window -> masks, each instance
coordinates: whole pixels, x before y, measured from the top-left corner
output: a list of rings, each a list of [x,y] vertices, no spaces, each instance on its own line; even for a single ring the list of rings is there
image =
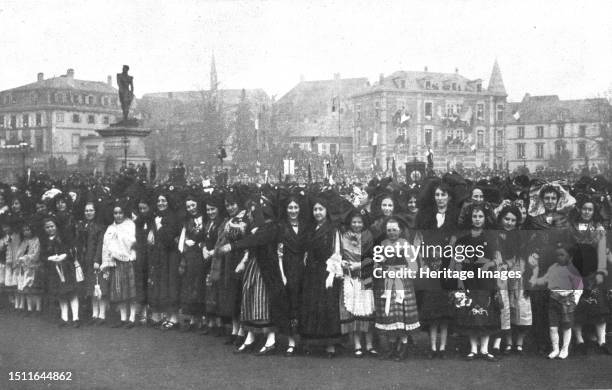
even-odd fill
[[[16,129],[17,127],[17,119],[16,115],[11,115],[10,124],[11,129]]]
[[[446,104],[446,108],[447,116],[452,116],[455,112],[455,105],[453,104]]]
[[[577,145],[577,157],[580,158],[584,158],[586,154],[586,144],[583,142],[579,142]]]
[[[106,106],[109,104],[109,100],[108,97],[104,96],[101,100],[102,100],[102,105]]]
[[[484,131],[482,130],[478,130],[477,135],[477,147],[480,148],[484,147]]]
[[[555,145],[555,153],[558,154],[562,153],[564,151],[565,147],[566,146],[562,143],[564,142],[556,142]]]
[[[73,114],[72,117],[72,122],[75,123],[80,123],[80,115],[78,114]]]
[[[558,138],[563,138],[564,136],[564,125],[562,124],[558,124],[557,127],[557,134]]]
[[[431,83],[430,81],[426,81],[425,84],[425,89],[427,89],[427,90],[431,89]]]
[[[5,126],[4,119],[4,115],[0,115],[0,128],[4,128]]]
[[[433,103],[431,102],[425,102],[425,117],[430,120],[433,115]]]
[[[34,139],[34,145],[35,151],[39,153],[43,152],[43,138],[42,131],[41,133],[40,131],[36,133]]]
[[[432,130],[430,129],[425,129],[425,143],[427,146],[431,146],[432,138]]]
[[[516,144],[517,157],[518,159],[522,159],[525,158],[525,144],[523,143],[518,143],[520,144]]]
[[[544,157],[544,144],[542,143],[537,143],[536,146],[536,158],[540,158],[540,159]]]
[[[452,90],[457,90],[457,83],[452,83],[452,88],[451,86]]]
[[[24,114],[22,117],[22,126],[25,128],[29,127],[29,116],[28,114]]]
[[[400,82],[401,88],[406,88],[406,80],[401,80]]]
[[[74,149],[78,149],[80,145],[80,135],[78,134],[72,134],[72,139],[71,137],[72,143],[72,148]]]
[[[497,121],[503,121],[504,111],[504,105],[500,104],[497,105],[496,117]]]
[[[95,116],[93,115],[88,115],[88,124],[95,124]]]
[[[64,122],[64,113],[59,112],[57,113],[56,114],[56,122],[60,123]]]
[[[397,99],[396,102],[397,110],[401,110],[405,109],[405,100],[401,99]]]
[[[525,130],[524,126],[519,126],[517,129],[517,138],[524,138],[525,136]]]
[[[16,104],[17,102],[16,97],[14,96],[12,96],[12,104]]]
[[[498,130],[497,133],[496,138],[496,142],[497,146],[502,146],[503,144],[503,136],[504,138],[503,130]]]
[[[544,127],[542,126],[537,126],[536,128],[537,138],[542,139],[540,138],[544,138]]]
[[[38,113],[36,115],[36,126],[41,126],[42,124],[42,114]]]
[[[94,104],[94,97],[92,96],[87,96],[87,104],[92,105]]]
[[[586,135],[586,125],[580,125],[579,128],[579,137],[585,137]]]
[[[103,124],[109,124],[109,118],[108,116],[104,116],[103,119]],[[359,116],[358,119],[360,119]]]
[[[484,104],[480,103],[478,104],[477,105],[477,120],[483,120],[484,118]]]
[[[482,84],[478,83],[476,86],[477,93],[478,92],[482,92]]]

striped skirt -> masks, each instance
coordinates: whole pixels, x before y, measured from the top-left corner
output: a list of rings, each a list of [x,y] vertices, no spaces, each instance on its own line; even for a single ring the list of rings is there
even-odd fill
[[[378,280],[374,290],[376,314],[376,319],[375,328],[386,333],[401,335],[420,327],[419,318],[415,293],[412,281],[407,279],[401,279],[403,286],[403,298],[400,303],[397,297],[397,289],[389,290],[384,290],[384,280]],[[389,299],[385,294],[390,294]]]
[[[248,331],[261,332],[272,326],[270,316],[270,304],[269,293],[264,282],[260,269],[255,258],[250,258],[247,263],[243,279],[242,294],[242,300],[240,318],[243,328]]]
[[[127,262],[117,261],[115,267],[110,269],[110,301],[114,303],[122,303],[134,300],[136,296],[135,269],[135,262]]]

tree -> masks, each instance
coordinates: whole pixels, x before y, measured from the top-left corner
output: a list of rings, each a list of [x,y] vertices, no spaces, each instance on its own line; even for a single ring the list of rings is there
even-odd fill
[[[255,124],[251,114],[250,104],[246,97],[246,93],[243,88],[241,95],[240,101],[236,110],[235,114],[233,142],[232,143],[233,161],[238,164],[247,163],[251,163],[257,160],[257,137],[255,129]]]
[[[548,162],[548,166],[557,170],[566,171],[571,169],[571,155],[570,151],[566,147],[568,143],[564,140],[560,139],[555,142],[555,146],[556,152],[550,156]]]
[[[590,99],[589,112],[590,116],[594,119],[598,127],[597,133],[592,135],[587,134],[584,138],[592,142],[588,148],[587,155],[595,156],[599,155],[605,158],[609,177],[612,173],[612,85],[607,92],[598,95],[596,99]]]

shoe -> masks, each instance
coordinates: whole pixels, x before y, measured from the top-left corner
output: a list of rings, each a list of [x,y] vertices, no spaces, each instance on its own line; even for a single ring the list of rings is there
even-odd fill
[[[568,350],[567,348],[563,348],[560,352],[558,356],[559,359],[563,360],[567,358],[569,354]]]
[[[274,344],[270,346],[265,346],[257,352],[255,354],[256,356],[260,356],[271,355],[275,353],[276,348],[276,344]]]
[[[234,350],[233,353],[236,354],[244,354],[249,353],[253,351],[255,347],[255,342],[253,342],[249,344],[243,344],[239,347]]]
[[[405,360],[407,355],[408,349],[408,343],[400,343],[399,351],[396,356],[394,360],[399,362]]]
[[[366,351],[369,356],[374,357],[378,357],[379,355],[378,351],[376,349],[372,348],[371,348]]]
[[[102,326],[106,325],[106,320],[104,319],[98,318],[96,322],[95,326]]]
[[[327,351],[326,353],[326,357],[329,359],[335,358],[337,356],[337,352],[335,351]]]
[[[136,322],[132,322],[131,321],[127,322],[124,326],[124,328],[129,329],[134,328],[136,324],[134,323]]]
[[[560,350],[554,350],[548,355],[548,359],[554,359],[558,357],[560,352],[558,351]]]
[[[430,350],[427,355],[427,358],[431,360],[437,357],[438,353],[437,351],[431,350]]]
[[[354,350],[353,355],[356,358],[361,358],[365,355],[364,354],[361,348],[359,348]]]
[[[286,357],[294,357],[296,353],[296,348],[292,346],[289,346],[285,352],[284,355]]]
[[[492,354],[497,355],[501,354],[501,349],[499,348],[493,348],[491,349],[492,353]]]
[[[481,354],[481,355],[484,361],[485,360],[491,362],[497,362],[499,359],[494,355],[490,353],[486,353],[488,354]]]
[[[206,335],[210,334],[211,328],[206,325],[202,325],[199,331],[199,334],[202,335]]]
[[[519,356],[523,356],[524,355],[524,351],[522,346],[521,345],[517,345],[516,347],[515,345],[515,353],[519,355]]]
[[[228,337],[224,343],[224,345],[233,345],[236,340],[237,336],[238,335],[232,335]]]
[[[512,347],[511,345],[507,345],[504,350],[503,353],[505,355],[509,355],[512,351]]]
[[[58,322],[58,327],[62,328],[67,327],[70,325],[68,321],[60,320],[59,324]]]
[[[236,336],[235,341],[234,339],[233,345],[237,347],[243,344],[246,339],[246,337],[244,336]]]
[[[599,352],[602,354],[612,355],[612,352],[608,344],[607,343],[603,343],[597,347]]]
[[[583,343],[579,343],[575,344],[574,349],[576,354],[579,355],[586,355],[588,354],[588,350],[587,346],[585,342],[581,342]]]
[[[177,323],[169,321],[168,321],[164,323],[161,328],[162,331],[167,331],[175,329],[178,326]]]
[[[128,321],[119,321],[121,322],[117,322],[110,327],[112,328],[121,328],[125,326],[127,322]]]
[[[446,351],[444,350],[440,350],[439,352],[438,350],[437,356],[439,359],[444,360],[446,359]]]
[[[81,326],[81,322],[80,320],[76,320],[72,322],[72,327],[75,328],[79,328]]]
[[[98,318],[94,318],[90,319],[85,325],[88,326],[93,326],[97,324],[98,320]]]
[[[467,355],[466,355],[465,359],[468,361],[470,361],[475,360],[475,359],[477,356],[477,354],[473,352],[471,352]]]

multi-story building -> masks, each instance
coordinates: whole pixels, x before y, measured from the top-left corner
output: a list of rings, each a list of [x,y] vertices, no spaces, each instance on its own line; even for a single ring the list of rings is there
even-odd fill
[[[22,153],[28,164],[43,165],[50,156],[62,157],[70,164],[76,164],[80,156],[84,157],[88,153],[101,153],[101,142],[96,143],[88,142],[86,147],[82,144],[82,140],[97,136],[96,130],[108,127],[121,112],[118,102],[117,90],[112,87],[112,77],[108,76],[107,82],[88,81],[75,79],[74,69],[68,69],[67,73],[61,76],[45,79],[43,73],[38,74],[36,82],[0,92],[0,160],[5,171],[16,168],[19,159],[10,158],[10,150],[15,150],[12,146],[20,144],[24,146]]]
[[[435,170],[462,165],[467,168],[494,167],[503,164],[503,123],[507,96],[498,64],[495,62],[488,86],[485,88],[481,79],[469,79],[457,73],[437,73],[428,71],[427,67],[422,71],[398,71],[388,76],[380,75],[378,82],[371,87],[353,95],[351,101],[353,116],[353,138],[354,150],[353,159],[355,166],[365,169],[375,166],[385,167],[385,163],[394,157],[398,165],[415,158],[425,162],[427,152],[433,152]]]
[[[612,120],[612,107],[606,99],[560,100],[558,96],[531,96],[527,93],[521,102],[508,104],[505,115],[506,153],[508,168],[512,170],[520,166],[527,166],[531,171],[549,167],[563,170],[595,165],[600,169],[607,168],[610,145],[609,125]]]
[[[367,78],[354,78],[342,79],[339,74],[335,74],[333,80],[326,80],[306,81],[302,78],[298,84],[278,100],[274,105],[274,116],[277,135],[286,143],[324,155],[332,156],[338,153],[342,154],[346,165],[350,166],[352,162],[350,157],[353,153],[353,110],[350,97],[357,92],[369,87],[369,82]]]

